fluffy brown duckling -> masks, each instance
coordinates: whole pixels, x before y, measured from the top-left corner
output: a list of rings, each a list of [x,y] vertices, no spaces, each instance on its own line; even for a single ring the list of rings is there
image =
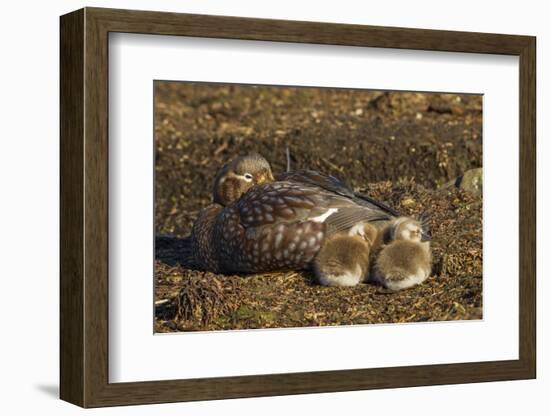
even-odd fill
[[[366,280],[368,275],[371,249],[376,239],[377,233],[377,228],[371,224],[367,223],[356,224],[348,233],[336,234],[325,239],[324,243],[316,257],[313,264],[314,270],[317,280],[321,285],[330,286],[338,286],[347,287],[354,286]]]
[[[383,232],[388,243],[381,250],[376,260],[373,275],[373,280],[394,291],[405,289],[421,283],[428,278],[431,272],[431,253],[429,237],[419,221],[406,217],[400,217],[389,223]]]
[[[343,232],[347,232],[355,225],[362,222],[391,220],[394,216],[378,206],[355,196],[351,189],[335,178],[318,173],[313,176],[308,174],[272,181],[273,176],[267,162],[259,155],[240,157],[227,164],[216,177],[214,188],[214,204],[202,210],[193,227],[192,236],[193,252],[199,267],[215,272],[229,273],[242,272],[260,272],[280,270],[297,270],[309,267],[326,237]]]

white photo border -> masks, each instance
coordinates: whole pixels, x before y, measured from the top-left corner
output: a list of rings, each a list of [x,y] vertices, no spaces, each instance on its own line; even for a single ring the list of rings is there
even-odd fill
[[[317,45],[111,33],[109,37],[109,382],[123,382],[315,371],[519,359],[519,280],[516,272],[519,268],[519,140],[519,57],[512,56]],[[356,88],[383,90],[432,91],[483,94],[484,239],[483,320],[474,321],[284,329],[182,333],[166,335],[153,335],[154,194],[153,81],[158,79],[204,82]],[[507,237],[503,240],[499,224],[507,223]],[[325,354],[340,349],[346,349],[344,354]],[[370,355],[369,347],[377,349]]]

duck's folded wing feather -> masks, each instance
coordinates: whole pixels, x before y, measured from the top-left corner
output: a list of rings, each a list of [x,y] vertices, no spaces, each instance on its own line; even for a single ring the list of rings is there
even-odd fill
[[[351,187],[340,179],[336,177],[312,170],[297,170],[295,171],[285,172],[278,177],[278,180],[310,185],[319,187],[326,190],[353,199],[354,193]]]
[[[360,205],[364,205],[369,206],[374,208],[375,207],[395,217],[401,216],[401,214],[396,210],[388,205],[369,196],[365,194],[358,192],[354,192],[354,200]]]
[[[325,222],[327,235],[333,234],[350,230],[351,228],[359,223],[365,222],[386,221],[390,219],[390,218],[387,214],[372,210],[369,210],[362,207],[344,207],[338,209],[326,218]]]
[[[237,202],[237,209],[241,224],[246,228],[264,226],[269,224],[292,223],[307,221],[326,222],[332,231],[336,232],[350,228],[359,222],[386,220],[391,219],[391,215],[375,207],[373,208],[361,205],[349,198],[336,193],[303,184],[288,182],[274,182],[253,187]]]
[[[285,172],[278,177],[278,180],[304,184],[319,187],[325,190],[350,199],[356,203],[356,204],[383,211],[393,216],[400,216],[399,212],[386,204],[371,197],[363,193],[355,192],[348,184],[336,177],[312,170],[297,170],[295,171]]]

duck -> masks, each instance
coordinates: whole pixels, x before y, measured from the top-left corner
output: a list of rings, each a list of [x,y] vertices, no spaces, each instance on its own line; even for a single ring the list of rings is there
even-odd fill
[[[431,253],[430,242],[431,236],[421,222],[409,217],[399,217],[388,223],[382,232],[386,240],[376,259],[372,276],[372,280],[393,291],[406,289],[424,282],[431,275]]]
[[[314,272],[318,283],[325,286],[351,287],[357,285],[362,282],[367,280],[369,270],[370,262],[371,249],[376,240],[378,229],[372,224],[366,222],[358,224],[353,227],[346,233],[340,233],[326,238],[319,252],[315,258],[313,264]]]
[[[238,200],[246,191],[252,187],[263,183],[275,181],[269,162],[259,154],[254,153],[245,156],[241,156],[234,159],[223,165],[216,175],[214,180],[213,189],[213,203],[226,206],[233,202]]]
[[[192,228],[191,237],[192,252],[199,268],[218,273],[256,273],[272,271],[297,270],[308,268],[319,251],[325,238],[348,231],[359,223],[391,221],[395,216],[395,211],[374,200],[357,195],[343,182],[332,176],[309,170],[287,172],[275,178],[266,159],[257,154],[238,157],[224,165],[214,180],[213,203],[201,211]]]

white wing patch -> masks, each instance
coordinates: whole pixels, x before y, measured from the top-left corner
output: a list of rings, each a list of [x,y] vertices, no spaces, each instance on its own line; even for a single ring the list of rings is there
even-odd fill
[[[311,218],[312,221],[323,223],[329,216],[338,211],[338,208],[330,208],[324,213],[316,217]]]

